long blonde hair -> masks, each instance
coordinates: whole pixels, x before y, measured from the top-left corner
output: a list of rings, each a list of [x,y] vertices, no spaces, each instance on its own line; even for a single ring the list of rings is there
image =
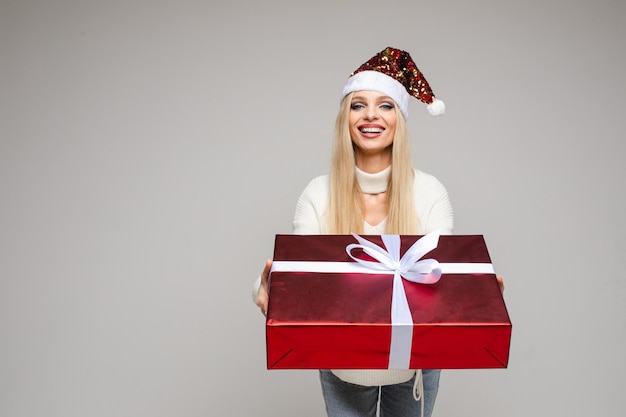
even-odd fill
[[[330,196],[327,220],[327,227],[330,234],[363,233],[364,209],[362,199],[362,193],[355,176],[355,155],[354,148],[350,135],[348,121],[352,97],[352,92],[343,99],[336,119],[330,171]],[[385,228],[385,233],[392,234],[417,234],[419,222],[414,204],[414,173],[411,160],[408,131],[404,117],[396,104],[395,109],[397,116],[396,129],[392,147],[392,166],[387,191],[388,212]]]

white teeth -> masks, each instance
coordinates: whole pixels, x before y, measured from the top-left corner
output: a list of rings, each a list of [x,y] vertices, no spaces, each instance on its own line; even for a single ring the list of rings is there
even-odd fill
[[[383,129],[381,128],[367,127],[359,129],[364,133],[382,133]]]

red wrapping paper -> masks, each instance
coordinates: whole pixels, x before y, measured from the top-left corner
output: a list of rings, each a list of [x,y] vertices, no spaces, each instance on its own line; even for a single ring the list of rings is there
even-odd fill
[[[266,323],[267,369],[388,369],[391,334],[391,304],[393,275],[385,274],[289,272],[273,271],[269,281],[270,296]],[[436,284],[422,284],[403,281],[414,324],[410,363],[410,369],[507,368],[512,325],[495,274],[444,274]],[[274,261],[315,261],[352,262],[344,247],[356,241],[352,235],[276,235]],[[425,256],[443,263],[492,263],[483,236],[479,235],[440,236],[438,246]],[[401,236],[401,254],[422,236]],[[383,247],[381,236],[362,236]]]

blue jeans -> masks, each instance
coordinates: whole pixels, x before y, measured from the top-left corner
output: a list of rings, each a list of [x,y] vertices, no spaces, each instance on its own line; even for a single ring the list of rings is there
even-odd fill
[[[423,370],[424,398],[419,401],[414,400],[413,391],[415,377],[408,381],[399,384],[380,386],[362,386],[346,382],[340,379],[328,370],[320,370],[320,377],[325,404],[328,417],[376,417],[378,405],[380,401],[380,417],[419,417],[421,412],[421,401],[424,401],[424,417],[431,417],[439,385],[440,370]]]

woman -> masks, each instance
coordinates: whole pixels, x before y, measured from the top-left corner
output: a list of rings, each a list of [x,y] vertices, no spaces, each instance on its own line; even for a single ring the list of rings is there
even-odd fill
[[[351,74],[344,87],[342,100],[335,127],[331,169],[330,174],[313,179],[304,190],[298,201],[293,222],[293,234],[391,234],[422,235],[438,229],[443,234],[451,234],[453,226],[453,214],[446,190],[436,178],[412,167],[409,149],[409,138],[405,121],[410,97],[415,97],[428,105],[428,110],[434,115],[442,115],[445,109],[442,101],[436,99],[428,84],[407,52],[388,47],[373,57]],[[379,406],[381,417],[396,416],[431,416],[439,384],[440,370],[320,370],[320,378],[328,417],[374,417]],[[272,261],[268,261],[257,283],[256,303],[265,315],[268,302],[267,281]]]

